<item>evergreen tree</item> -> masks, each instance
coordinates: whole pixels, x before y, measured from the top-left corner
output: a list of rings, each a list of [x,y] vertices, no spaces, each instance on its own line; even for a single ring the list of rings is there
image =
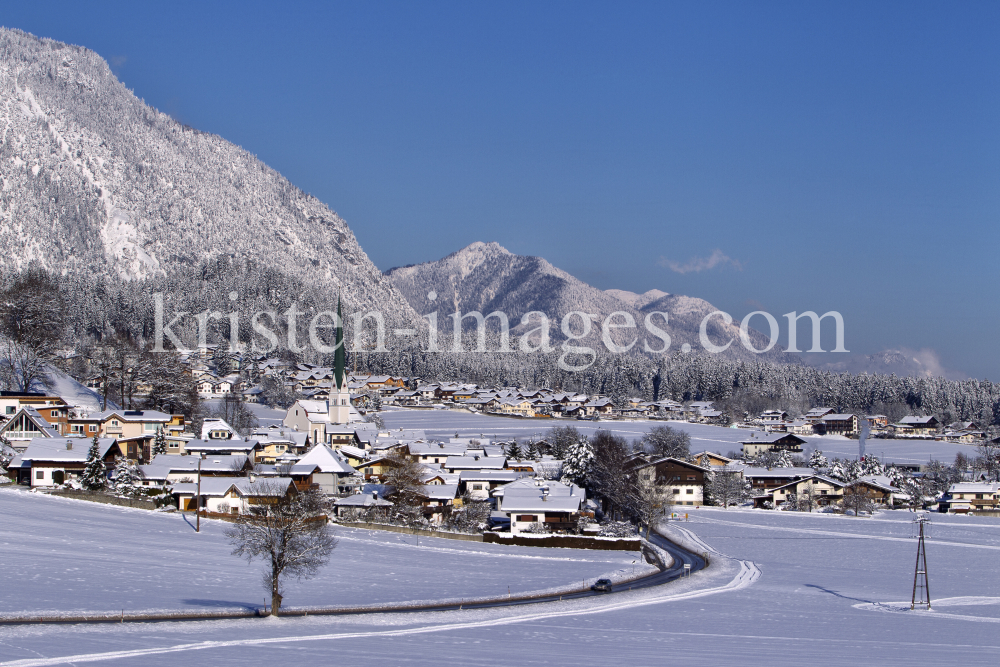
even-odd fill
[[[532,441],[529,443],[525,453],[526,458],[532,461],[536,461],[540,459],[540,454],[536,443]]]
[[[822,450],[816,449],[811,454],[809,460],[808,465],[815,470],[828,467],[828,459],[824,456]]]
[[[95,435],[90,446],[85,467],[81,477],[81,483],[87,490],[94,491],[100,490],[104,488],[106,482],[107,470],[103,458],[102,459],[98,436]]]
[[[154,457],[163,454],[167,454],[167,449],[164,428],[159,428],[154,439],[152,453]]]
[[[514,440],[506,446],[506,456],[511,459],[516,460],[522,460],[524,455],[519,444],[516,440]]]
[[[582,438],[569,447],[563,462],[563,480],[583,486],[589,478],[593,466],[595,457],[592,447],[586,438]]]
[[[141,489],[141,473],[135,463],[126,457],[122,457],[117,460],[113,476],[113,487],[116,495],[128,497],[138,495]]]

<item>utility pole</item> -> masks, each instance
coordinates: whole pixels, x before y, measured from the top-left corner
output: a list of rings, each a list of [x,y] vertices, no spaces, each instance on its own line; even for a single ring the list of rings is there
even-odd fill
[[[925,516],[922,515],[915,520],[919,527],[919,532],[918,545],[915,569],[913,591],[911,599],[911,610],[915,609],[916,605],[925,606],[927,610],[931,610],[931,604],[928,584],[924,525],[930,520]]]
[[[199,456],[198,463],[198,482],[197,487],[196,510],[196,532],[200,532],[200,514],[201,496],[200,492],[201,484],[201,473],[203,457]]]

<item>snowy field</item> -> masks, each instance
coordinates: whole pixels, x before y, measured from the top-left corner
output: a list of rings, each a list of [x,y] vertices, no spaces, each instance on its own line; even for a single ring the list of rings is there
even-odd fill
[[[229,524],[203,519],[200,533],[194,533],[193,518],[177,513],[155,513],[57,497],[0,487],[0,559],[6,572],[18,574],[4,585],[0,600],[0,617],[23,612],[183,610],[198,611],[263,607],[264,598],[259,581],[259,566],[234,557],[222,533]],[[627,567],[630,573],[638,553],[514,547],[336,527],[339,544],[330,563],[316,579],[288,583],[285,603],[288,607],[362,605],[409,601],[496,596],[532,591],[572,585]],[[654,569],[641,563],[637,572]]]
[[[910,512],[888,512],[867,519],[754,510],[701,509],[691,512],[692,521],[667,527],[686,540],[704,540],[703,550],[718,549],[708,570],[656,589],[516,608],[352,617],[321,617],[181,623],[0,627],[0,664],[39,665],[100,663],[158,665],[241,665],[293,660],[300,663],[370,665],[584,665],[799,666],[809,663],[899,665],[928,664],[995,665],[1000,615],[1000,520],[933,515],[927,550],[934,612],[909,612],[916,542]],[[153,573],[176,560],[161,550],[191,553],[184,538],[150,527],[163,518],[97,507],[110,518],[102,532],[93,517],[65,531],[85,533],[78,548],[71,541],[61,547],[51,522],[43,522],[44,540],[4,528],[5,596],[25,601],[27,589],[58,588],[65,597],[87,596],[116,579],[135,579],[143,564]],[[495,559],[471,552],[453,560],[449,554],[412,547],[401,559],[391,547],[365,535],[365,548],[346,566],[346,539],[336,554],[337,569],[350,569],[351,576],[340,580],[342,600],[364,593],[382,559],[415,567],[433,570],[431,583],[417,583],[413,597],[447,589],[448,581],[468,570],[486,578],[499,572],[528,572],[531,559]],[[77,588],[67,582],[83,576],[65,571],[87,559],[99,543],[119,555],[123,550],[100,532],[149,539],[144,556],[120,557],[111,567],[103,560],[104,580]],[[175,566],[178,572],[159,575],[175,583],[248,576],[236,563],[210,560],[214,567]],[[13,491],[0,495],[7,519]],[[556,561],[545,566],[585,567]],[[290,605],[309,585],[290,594]],[[63,558],[43,556],[54,551]]]
[[[569,425],[588,435],[599,429],[604,429],[631,440],[638,439],[653,427],[665,425],[688,432],[692,441],[692,451],[716,451],[723,455],[731,451],[739,451],[739,441],[750,437],[747,430],[676,421],[604,421],[596,422],[566,419],[525,419],[491,416],[456,410],[397,409],[388,409],[381,413],[387,427],[423,429],[429,437],[440,438],[454,437],[456,432],[462,437],[478,436],[493,439],[528,438],[541,438],[552,427]],[[890,462],[917,464],[926,463],[931,457],[949,463],[953,462],[956,452],[974,454],[975,448],[971,446],[924,440],[904,440],[870,439],[867,445],[867,452]],[[858,441],[838,436],[834,437],[807,437],[806,454],[819,447],[828,458],[858,458]]]

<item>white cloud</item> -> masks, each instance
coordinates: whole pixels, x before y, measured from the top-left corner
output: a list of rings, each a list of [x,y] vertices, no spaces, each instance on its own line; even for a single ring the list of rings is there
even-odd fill
[[[710,270],[720,265],[730,265],[738,270],[742,270],[742,264],[738,261],[731,258],[725,254],[719,249],[715,249],[708,258],[697,257],[693,257],[683,264],[673,260],[669,260],[661,257],[660,264],[677,273],[684,274],[695,272],[696,273],[706,270]]]

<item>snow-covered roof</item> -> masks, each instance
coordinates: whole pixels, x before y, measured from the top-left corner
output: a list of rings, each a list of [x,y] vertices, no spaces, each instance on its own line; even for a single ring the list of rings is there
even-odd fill
[[[318,444],[298,461],[298,465],[311,465],[315,466],[323,473],[346,474],[352,474],[356,472],[354,468],[347,463],[342,456],[325,444]]]
[[[495,470],[504,468],[506,463],[506,458],[497,456],[482,456],[478,457],[474,456],[469,457],[465,456],[449,456],[444,465],[445,468],[452,469],[475,470],[493,469]]]
[[[39,437],[30,440],[28,446],[21,455],[22,462],[33,461],[86,462],[92,440],[91,438]],[[117,443],[114,438],[99,438],[99,445],[102,458],[107,456],[108,450]]]
[[[458,484],[452,484],[446,483],[437,485],[429,484],[423,485],[421,489],[420,494],[431,500],[452,500],[456,497],[458,489]]]

